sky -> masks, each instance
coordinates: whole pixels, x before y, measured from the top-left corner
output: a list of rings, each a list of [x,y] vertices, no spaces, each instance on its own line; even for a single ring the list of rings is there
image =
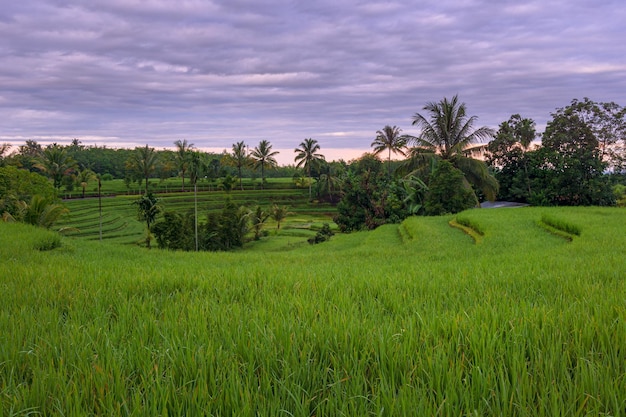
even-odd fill
[[[271,142],[281,164],[294,164],[294,149],[306,138],[317,139],[326,158],[350,160],[371,149],[370,145],[384,125],[399,126],[405,134],[419,134],[412,125],[413,116],[428,103],[458,95],[471,115],[477,116],[476,126],[496,127],[515,113],[535,120],[541,132],[553,111],[582,98],[626,105],[626,5],[625,0],[440,0],[436,1],[278,0],[22,0],[5,2],[0,9],[0,142],[20,146],[26,139],[67,144],[76,137],[85,145],[132,148],[147,145],[160,149],[173,147],[174,141],[186,139],[202,150],[221,152],[241,140],[252,148],[265,138]]]

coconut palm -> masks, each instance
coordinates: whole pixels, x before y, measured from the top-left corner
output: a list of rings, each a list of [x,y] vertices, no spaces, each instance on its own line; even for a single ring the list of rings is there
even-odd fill
[[[297,153],[295,159],[297,168],[304,167],[309,178],[309,199],[312,195],[311,187],[312,183],[311,174],[312,167],[325,160],[324,156],[316,152],[320,150],[320,147],[316,139],[307,138],[298,146],[301,146],[293,151]]]
[[[143,178],[145,178],[145,192],[148,192],[149,177],[156,169],[158,161],[158,155],[153,148],[149,148],[147,144],[145,147],[141,147],[135,148],[135,151],[131,155],[127,162],[127,166]]]
[[[277,166],[277,160],[273,157],[279,153],[278,151],[271,152],[272,146],[268,140],[262,140],[257,147],[254,148],[251,154],[251,156],[254,161],[254,167],[256,168],[261,167],[262,183],[262,187],[264,187],[265,181],[265,175],[264,175],[266,166],[269,169]]]
[[[185,187],[184,189],[185,173],[188,169],[189,161],[189,151],[193,150],[194,144],[190,143],[185,139],[182,141],[177,139],[174,143],[176,147],[175,159],[177,166],[181,173],[182,181],[182,190],[184,193]]]
[[[328,196],[330,202],[334,204],[334,195],[340,193],[342,186],[342,169],[341,165],[334,163],[326,163],[320,170],[321,175],[319,179],[318,188],[321,197]]]
[[[87,168],[80,169],[77,173],[76,181],[78,182],[82,189],[82,198],[85,198],[85,194],[86,188],[88,185],[89,181],[96,179],[96,174],[91,170]]]
[[[243,192],[242,179],[242,168],[248,164],[248,157],[245,144],[242,140],[232,145],[232,155],[231,153],[232,163],[238,168],[238,174],[239,178],[240,188]]]
[[[4,212],[2,217],[5,222],[24,221],[22,222],[49,229],[63,216],[69,212],[67,208],[60,204],[56,203],[49,198],[35,193],[31,198],[30,202],[19,200],[16,203],[16,211],[13,215],[8,212]]]
[[[284,220],[288,215],[292,214],[289,210],[287,206],[281,206],[274,204],[271,208],[269,213],[271,218],[277,223],[277,231],[278,229],[279,231],[282,220]]]
[[[257,206],[254,210],[250,212],[249,216],[251,225],[254,232],[254,240],[259,240],[261,236],[263,227],[266,221],[270,217],[270,213],[264,210],[261,206]]]
[[[402,135],[401,134],[402,130],[396,126],[392,126],[386,125],[383,129],[376,132],[377,136],[370,146],[374,147],[374,154],[378,154],[386,150],[388,151],[388,173],[391,177],[391,154],[396,153],[406,157],[404,149],[407,144],[407,137]]]
[[[494,134],[493,130],[487,127],[473,128],[476,116],[467,117],[465,103],[460,103],[456,95],[450,100],[445,98],[441,101],[428,103],[423,109],[428,112],[426,116],[417,112],[413,118],[413,125],[418,127],[421,131],[417,137],[410,137],[411,141],[417,146],[410,151],[410,157],[406,168],[413,173],[418,172],[422,167],[432,171],[433,160],[441,159],[450,161],[454,167],[462,171],[468,183],[481,190],[486,197],[491,200],[495,199],[498,188],[498,183],[488,170],[486,164],[482,161],[471,157],[472,152],[485,147],[480,141],[492,138]]]
[[[76,163],[68,154],[65,148],[60,146],[55,143],[45,148],[42,152],[38,162],[34,166],[38,169],[44,172],[47,176],[53,180],[54,188],[58,190],[61,186],[64,177],[72,172],[76,167]]]

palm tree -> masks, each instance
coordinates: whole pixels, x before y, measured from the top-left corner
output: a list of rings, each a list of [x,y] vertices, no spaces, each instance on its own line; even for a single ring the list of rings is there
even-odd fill
[[[76,165],[75,161],[67,153],[66,149],[54,143],[43,150],[39,161],[33,166],[47,174],[53,181],[54,188],[58,190],[61,186],[64,177],[69,174],[75,169]]]
[[[37,194],[33,195],[29,203],[22,201],[18,201],[18,213],[17,218],[25,222],[26,223],[49,229],[63,216],[69,212],[69,210],[61,204],[55,203],[51,200],[43,196]],[[10,214],[6,213],[8,218],[11,218]]]
[[[265,179],[264,173],[266,165],[269,169],[277,166],[277,160],[273,157],[279,153],[278,151],[271,152],[272,146],[267,140],[262,140],[257,147],[254,148],[251,154],[254,161],[255,168],[261,167],[262,181],[262,186],[264,189]]]
[[[242,140],[232,145],[232,152],[231,157],[234,164],[238,170],[239,181],[240,185],[240,188],[243,192],[242,179],[242,168],[248,164],[248,157],[245,144]]]
[[[187,171],[189,160],[189,152],[195,145],[190,143],[185,139],[182,141],[177,139],[174,143],[177,149],[175,154],[177,166],[181,172],[182,180],[182,190],[184,193],[184,186],[185,172]]]
[[[252,228],[254,232],[254,240],[260,240],[262,230],[266,220],[270,217],[270,213],[264,210],[261,206],[257,206],[254,211],[251,211],[249,216]]]
[[[274,204],[271,208],[269,213],[271,218],[277,223],[277,231],[278,229],[279,231],[281,222],[289,215],[293,213],[288,211],[288,207],[286,206],[281,206]]]
[[[321,196],[328,196],[331,203],[334,203],[334,195],[339,193],[342,187],[341,172],[341,165],[333,163],[329,164],[328,163],[321,169],[321,173],[318,185]]]
[[[87,168],[86,168],[79,170],[77,174],[77,181],[82,188],[82,198],[85,198],[85,192],[89,181],[96,178],[96,174],[91,170]]]
[[[153,148],[149,148],[147,144],[145,147],[141,147],[135,148],[135,151],[131,155],[127,162],[127,166],[136,172],[141,178],[145,178],[145,192],[148,192],[149,177],[156,169],[158,161],[158,155]]]
[[[299,146],[301,146],[293,151],[297,153],[295,159],[297,168],[304,167],[309,178],[309,198],[311,199],[312,194],[311,189],[312,182],[311,175],[311,171],[313,166],[318,164],[326,159],[322,154],[317,153],[320,149],[318,141],[307,137]]]
[[[374,154],[378,154],[388,149],[388,174],[391,178],[391,154],[396,153],[406,157],[406,154],[403,149],[407,146],[407,137],[402,135],[401,134],[401,129],[396,126],[392,126],[386,125],[383,129],[376,132],[377,136],[370,146],[374,147]]]
[[[439,102],[428,103],[423,109],[428,112],[427,116],[417,113],[413,118],[413,125],[418,127],[422,131],[418,137],[409,137],[417,146],[411,150],[408,167],[413,173],[424,167],[432,167],[434,160],[441,159],[449,161],[464,174],[466,181],[482,191],[489,200],[494,200],[498,190],[498,184],[483,161],[475,159],[470,156],[473,151],[486,147],[486,145],[472,146],[484,140],[492,138],[494,134],[493,130],[487,127],[473,129],[473,125],[477,118],[476,116],[467,117],[465,103],[460,103],[456,95],[450,100],[445,98]]]

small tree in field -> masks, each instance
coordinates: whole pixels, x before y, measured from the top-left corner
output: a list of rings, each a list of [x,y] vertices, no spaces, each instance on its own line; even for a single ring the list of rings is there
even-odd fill
[[[257,206],[255,210],[250,213],[250,221],[252,228],[254,232],[254,240],[259,240],[261,236],[262,229],[266,221],[270,216],[265,210],[263,210],[261,206]]]
[[[274,204],[270,210],[270,215],[273,220],[276,221],[277,225],[277,231],[278,229],[279,231],[282,220],[284,220],[287,216],[291,214],[288,210],[288,206],[279,206],[275,204]]]
[[[138,206],[138,216],[139,220],[147,222],[146,223],[147,228],[146,233],[146,238],[145,240],[147,248],[151,249],[151,241],[152,237],[151,232],[151,227],[160,211],[160,206],[158,203],[158,199],[151,193],[147,193],[133,203]]]

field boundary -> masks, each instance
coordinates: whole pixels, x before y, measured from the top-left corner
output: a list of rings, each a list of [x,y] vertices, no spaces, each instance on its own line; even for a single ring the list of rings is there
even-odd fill
[[[482,243],[482,239],[483,237],[481,233],[471,227],[465,225],[458,222],[456,218],[449,221],[449,225],[454,228],[459,229],[468,235],[473,239],[475,244],[479,244]]]

